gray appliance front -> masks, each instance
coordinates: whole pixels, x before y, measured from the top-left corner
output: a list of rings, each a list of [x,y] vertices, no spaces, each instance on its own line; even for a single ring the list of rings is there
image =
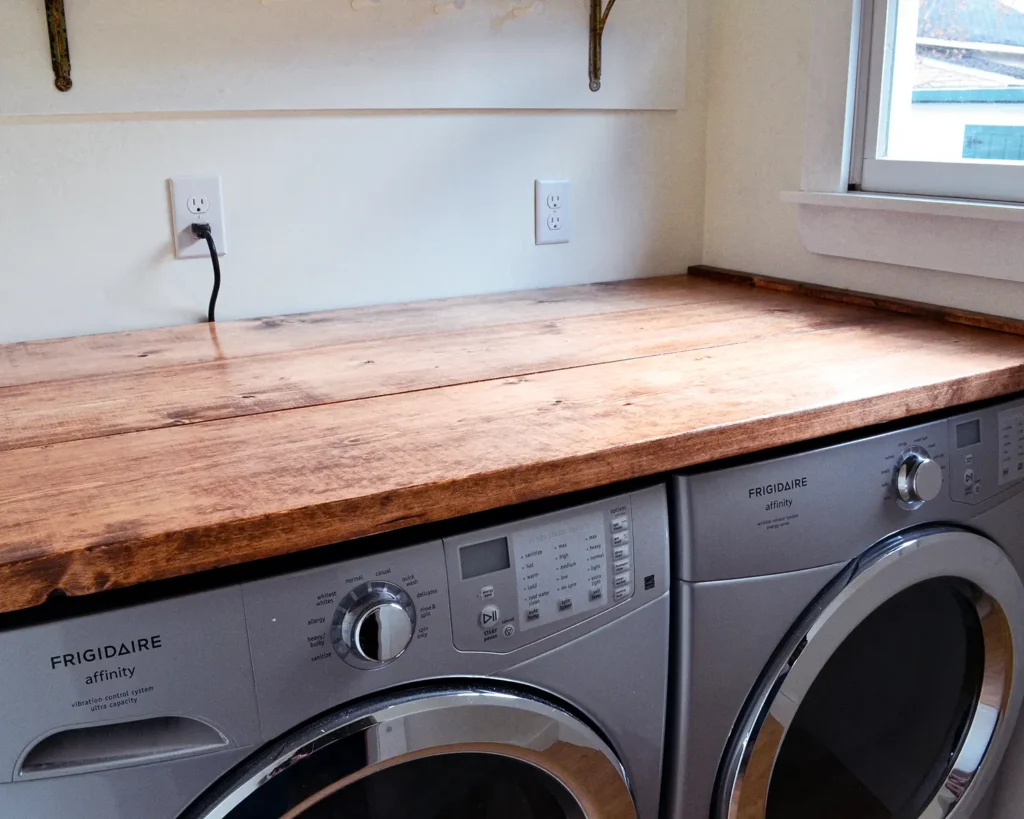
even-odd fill
[[[660,486],[512,524],[246,585],[244,593],[261,718],[265,735],[270,738],[338,704],[403,684],[451,678],[493,677],[531,684],[584,713],[609,740],[632,781],[640,819],[654,819],[658,813],[668,675],[669,583],[668,515],[665,488]],[[390,582],[406,590],[417,608],[410,647],[391,663],[370,672],[340,662],[331,647],[330,611],[339,599],[367,582]],[[517,544],[535,542],[538,530],[559,533],[551,547],[571,544],[566,557],[553,552],[550,579],[562,590],[539,599],[552,605],[537,629],[521,628],[532,606],[530,569],[517,560]],[[630,537],[628,594],[617,600],[608,593],[591,609],[591,582],[615,589],[614,536],[624,530]],[[507,538],[508,558],[495,561],[492,571],[476,574],[480,561],[473,555],[468,579],[460,568],[461,550]],[[492,605],[500,610],[494,622],[482,616]],[[558,599],[570,597],[574,605],[559,609]],[[458,649],[459,633],[472,650]],[[585,564],[590,555],[599,555],[590,571]],[[452,617],[462,620],[453,631]]]
[[[847,443],[730,468],[699,471],[674,477],[673,493],[676,498],[676,573],[680,580],[696,582],[768,575],[849,561],[880,540],[896,532],[934,521],[967,521],[989,511],[1019,492],[1024,469],[1024,401],[1013,402]],[[901,503],[896,486],[896,472],[903,454],[920,451],[940,467],[944,485],[939,496],[921,505]]]
[[[925,449],[948,476],[948,431],[944,421],[846,444],[728,469],[678,476],[675,480],[680,540],[675,545],[679,579],[696,582],[768,575],[848,561],[885,536],[916,524],[957,514],[953,501],[946,495],[916,510],[905,510],[895,502],[892,481],[894,466],[901,453],[916,445]]]
[[[22,709],[9,711],[0,750],[6,784],[0,785],[0,814],[30,819],[69,814],[84,819],[170,819],[242,758],[312,717],[364,697],[406,684],[490,677],[525,684],[584,716],[605,736],[630,778],[640,819],[656,819],[658,812],[668,674],[669,607],[668,512],[663,485],[611,499],[501,527],[233,587],[0,635],[0,682]],[[369,671],[344,661],[335,648],[332,624],[339,601],[368,582],[398,587],[416,608],[411,643],[394,661]],[[503,605],[500,627],[480,617],[512,575],[513,583],[544,529],[566,534],[553,547],[572,544],[569,558],[552,552],[553,585]],[[451,567],[463,548],[501,537],[510,542],[509,564],[466,579]],[[453,638],[452,615],[465,618],[482,637],[473,650],[459,650]],[[537,628],[519,628],[538,599],[552,604]],[[628,533],[628,565],[617,565],[614,535]],[[628,575],[628,590],[615,598],[616,576]],[[533,548],[515,552],[524,531]],[[576,557],[585,561],[579,572],[571,565]],[[478,572],[482,552],[470,559]]]
[[[674,677],[680,684],[670,745],[673,749],[668,763],[669,789],[669,815],[675,819],[709,819],[716,775],[730,734],[751,688],[798,616],[845,565],[834,565],[771,576],[690,584],[676,581],[672,602],[675,627],[673,635],[674,653],[681,661]]]
[[[933,524],[958,524],[989,536],[1020,566],[1024,545],[1024,498],[1018,476],[1024,469],[1024,404],[1018,401],[833,447],[731,468],[693,473],[676,478],[676,583],[674,599],[676,669],[674,738],[671,742],[668,813],[677,819],[708,819],[721,758],[746,700],[770,658],[801,614],[836,575],[873,545],[900,532],[912,532]],[[895,478],[902,454],[921,449],[942,468],[943,485],[939,496],[923,504],[902,503]],[[1021,623],[1013,623],[1013,645],[1021,644]],[[986,781],[992,775],[991,765],[983,771]]]

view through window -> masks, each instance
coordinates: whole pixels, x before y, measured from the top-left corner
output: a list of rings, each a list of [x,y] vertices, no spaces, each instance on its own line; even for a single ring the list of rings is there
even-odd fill
[[[971,160],[1024,161],[1024,0],[899,0],[895,16],[890,11],[890,21],[896,24],[891,70],[887,141],[880,141],[878,155],[898,159],[949,162]]]
[[[878,192],[1024,202],[1024,0],[868,0],[862,30],[864,37],[858,81],[858,130],[854,139],[864,150],[852,153],[851,187]]]

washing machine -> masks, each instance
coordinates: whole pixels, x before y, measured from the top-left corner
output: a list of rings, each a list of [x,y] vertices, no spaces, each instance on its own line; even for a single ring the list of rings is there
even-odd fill
[[[674,819],[931,819],[977,817],[1009,744],[1021,705],[1024,640],[1024,479],[1024,400],[1018,399],[800,452],[679,475],[673,480],[675,549],[673,699],[675,713],[668,771],[668,815]]]
[[[669,518],[664,484],[519,519],[388,549],[190,593],[0,632],[0,777],[0,816],[21,819],[278,819],[355,816],[365,819],[657,819],[662,779],[669,645]],[[359,543],[334,550],[351,556]]]

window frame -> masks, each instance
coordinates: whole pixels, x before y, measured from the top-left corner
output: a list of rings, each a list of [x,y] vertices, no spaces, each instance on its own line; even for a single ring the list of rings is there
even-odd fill
[[[901,3],[914,3],[918,0],[864,0],[861,7],[860,33],[856,86],[859,117],[854,120],[852,163],[850,173],[851,189],[875,193],[959,198],[1001,202],[1024,202],[1024,163],[994,160],[966,159],[954,162],[896,159],[884,157],[889,121],[894,54],[896,46],[898,14]]]

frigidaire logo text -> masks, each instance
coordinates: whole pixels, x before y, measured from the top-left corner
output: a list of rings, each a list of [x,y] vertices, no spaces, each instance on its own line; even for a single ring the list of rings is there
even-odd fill
[[[50,657],[51,668],[78,666],[86,664],[158,649],[162,648],[162,639],[160,635],[144,637],[117,644],[111,644],[88,648],[83,650]]]
[[[802,488],[806,488],[808,484],[808,478],[804,476],[785,481],[781,481],[748,489],[748,497],[753,498],[776,494]]]

